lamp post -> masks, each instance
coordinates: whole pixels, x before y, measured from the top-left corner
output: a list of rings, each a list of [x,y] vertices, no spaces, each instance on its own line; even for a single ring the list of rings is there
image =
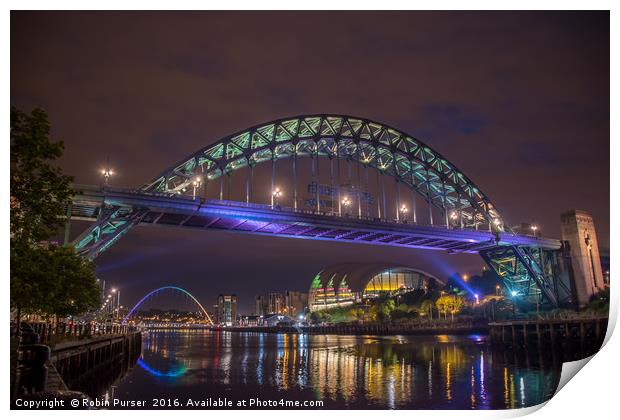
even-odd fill
[[[114,288],[110,291],[116,294],[116,309],[114,309],[114,299],[112,299],[112,308],[113,318],[116,311],[116,317],[120,317],[120,311],[119,313],[120,305],[120,289]],[[109,295],[110,297],[113,295]]]
[[[196,197],[197,189],[199,189],[202,183],[202,178],[199,176],[192,181],[193,189],[193,199],[197,198]]]
[[[399,210],[399,214],[400,220],[401,218],[403,222],[406,223],[407,219],[406,218],[408,211],[408,210],[407,206],[403,204],[400,208]]]
[[[106,161],[106,165],[104,169],[100,170],[104,180],[104,186],[108,185],[109,178],[114,175],[114,171],[111,168],[109,164],[109,156]]]
[[[351,202],[348,196],[345,196],[342,200],[342,204],[345,208],[345,215],[348,216],[348,210],[351,204]]]
[[[450,219],[452,223],[455,227],[457,222],[458,216],[457,212],[453,211],[450,214]]]
[[[280,188],[278,187],[277,187],[273,190],[272,194],[274,199],[274,207],[279,207],[279,199],[282,195],[282,192]]]

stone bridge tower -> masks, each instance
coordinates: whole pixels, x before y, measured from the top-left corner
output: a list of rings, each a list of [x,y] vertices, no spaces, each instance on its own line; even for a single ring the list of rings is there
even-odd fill
[[[592,216],[588,212],[577,210],[572,210],[561,215],[561,230],[562,240],[569,242],[574,279],[574,288],[573,295],[576,300],[576,304],[580,307],[585,306],[593,295],[605,288],[601,264],[597,237]]]

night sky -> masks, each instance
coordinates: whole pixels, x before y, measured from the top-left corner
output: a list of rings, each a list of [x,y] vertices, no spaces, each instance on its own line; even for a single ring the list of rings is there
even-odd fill
[[[116,173],[112,185],[140,187],[178,160],[227,135],[262,122],[298,114],[331,113],[360,116],[391,125],[426,142],[466,173],[490,198],[508,223],[536,222],[546,236],[559,238],[559,215],[574,207],[592,212],[602,248],[609,247],[609,12],[279,12],[73,12],[12,12],[11,17],[11,104],[28,111],[37,106],[48,111],[55,139],[63,140],[67,149],[59,164],[81,184],[100,183],[100,170],[108,155]],[[212,305],[219,293],[237,293],[241,312],[251,312],[254,294],[270,291],[307,290],[312,276],[324,266],[343,262],[382,261],[418,266],[440,276],[481,271],[482,261],[478,256],[450,256],[435,252],[248,236],[219,232],[141,226],[131,232],[97,260],[99,276],[122,290],[121,302],[128,305],[155,287],[171,284],[187,288],[206,305]],[[74,235],[84,226],[75,224]]]

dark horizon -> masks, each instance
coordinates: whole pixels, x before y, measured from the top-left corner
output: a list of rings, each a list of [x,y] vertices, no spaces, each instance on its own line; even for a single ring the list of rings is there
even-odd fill
[[[609,249],[609,136],[609,12],[45,12],[11,12],[11,104],[26,111],[39,106],[49,113],[53,139],[65,141],[65,154],[58,164],[80,184],[97,184],[107,156],[116,172],[112,185],[140,187],[181,158],[236,131],[267,121],[293,115],[334,113],[361,116],[393,126],[422,140],[454,163],[489,196],[510,225],[534,221],[546,236],[560,238],[560,213],[577,208],[593,214],[601,248]],[[130,305],[151,290],[170,283],[186,288],[210,307],[219,293],[237,293],[240,313],[252,312],[254,295],[271,291],[307,290],[313,276],[323,267],[339,263],[373,261],[415,266],[445,277],[456,272],[477,274],[484,263],[479,257],[371,246],[235,235],[221,232],[138,227],[97,259],[99,277],[122,290],[122,304]],[[75,223],[72,234],[76,236],[83,224]]]

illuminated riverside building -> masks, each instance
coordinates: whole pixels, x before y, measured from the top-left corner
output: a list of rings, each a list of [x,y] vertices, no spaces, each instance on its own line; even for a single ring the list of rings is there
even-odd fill
[[[237,299],[236,295],[224,295],[220,294],[218,297],[218,314],[217,321],[220,325],[231,326],[235,324],[237,320]]]
[[[304,314],[305,310],[308,305],[308,293],[301,292],[297,291],[285,291],[285,302],[286,312],[288,316],[295,317]]]
[[[429,284],[439,282],[436,278],[429,274],[413,268],[405,267],[397,267],[387,264],[345,264],[327,268],[318,273],[312,281],[309,293],[308,303],[309,309],[313,311],[340,306],[346,306],[363,300],[375,298],[382,294],[395,295],[404,293],[414,290],[427,288]]]

